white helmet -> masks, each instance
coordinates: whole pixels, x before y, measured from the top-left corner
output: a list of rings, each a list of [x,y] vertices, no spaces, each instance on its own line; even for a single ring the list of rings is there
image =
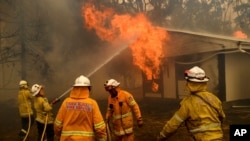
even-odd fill
[[[120,83],[114,79],[109,79],[109,81],[108,79],[104,85],[107,86],[111,86],[116,87],[120,85]]]
[[[77,77],[75,81],[75,84],[72,86],[92,86],[90,84],[90,80],[86,77],[82,75],[78,77]]]
[[[39,92],[41,90],[42,86],[37,84],[34,84],[31,89],[32,95],[32,96],[36,96]]]
[[[21,87],[24,87],[28,85],[27,81],[23,80],[22,79],[19,83],[20,88]]]
[[[185,71],[185,79],[192,82],[208,82],[209,80],[209,79],[206,75],[204,70],[197,66],[194,66],[194,67],[190,69]]]

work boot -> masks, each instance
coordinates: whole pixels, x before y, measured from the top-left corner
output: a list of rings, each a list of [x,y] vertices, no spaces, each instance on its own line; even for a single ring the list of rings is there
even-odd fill
[[[24,140],[22,139],[24,139],[26,134],[21,131],[20,130],[19,136],[19,140],[22,141]]]

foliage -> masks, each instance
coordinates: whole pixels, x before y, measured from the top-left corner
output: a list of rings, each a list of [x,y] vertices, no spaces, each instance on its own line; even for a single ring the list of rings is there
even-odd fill
[[[127,13],[134,14],[139,12],[143,12],[148,15],[152,22],[156,24],[164,27],[182,30],[186,30],[216,34],[228,35],[232,35],[235,29],[235,22],[241,26],[242,30],[249,34],[249,18],[249,3],[243,3],[238,0],[109,0],[111,1],[106,0],[104,5],[115,7],[113,8],[122,13]],[[237,13],[237,16],[234,23],[234,16],[235,14],[233,10],[234,8]]]
[[[27,74],[30,70],[35,68],[35,71],[40,73],[44,77],[50,77],[49,73],[51,73],[49,64],[46,60],[44,55],[51,50],[50,44],[47,38],[47,33],[48,27],[43,21],[44,16],[41,12],[41,6],[37,1],[29,0],[0,0],[0,10],[1,8],[0,15],[1,24],[0,37],[1,41],[0,56],[0,64],[6,64],[11,62],[14,64],[21,64],[21,68],[16,68],[20,70],[20,75],[21,79],[26,79]]]
[[[238,2],[234,9],[237,13],[237,18],[236,16],[235,21],[238,27],[239,26],[243,31],[243,32],[247,34],[248,35],[250,35],[250,4],[249,2],[245,3],[239,0],[238,1]]]

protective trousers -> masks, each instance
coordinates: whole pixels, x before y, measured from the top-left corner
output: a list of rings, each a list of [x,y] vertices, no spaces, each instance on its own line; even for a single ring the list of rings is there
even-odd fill
[[[44,135],[46,136],[42,137],[45,139],[43,140],[47,139],[47,141],[54,141],[54,131],[53,124],[47,124],[45,133]],[[41,123],[37,121],[36,124],[37,122],[38,136],[37,141],[41,141],[41,140],[43,133],[45,125],[46,124]]]
[[[22,127],[19,133],[20,140],[22,141],[25,137],[28,131],[29,125],[30,122],[30,129],[31,127],[32,126],[34,122],[34,118],[32,114],[30,118],[28,117],[21,117],[21,127]]]

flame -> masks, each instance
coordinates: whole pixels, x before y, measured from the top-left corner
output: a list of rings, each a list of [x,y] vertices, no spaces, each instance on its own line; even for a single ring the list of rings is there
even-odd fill
[[[117,39],[128,40],[133,39],[133,42],[128,45],[132,51],[133,61],[134,65],[138,66],[142,70],[146,76],[147,80],[151,80],[154,78],[158,78],[160,73],[160,67],[162,63],[162,59],[164,58],[164,54],[163,49],[165,41],[169,40],[169,37],[165,29],[153,26],[152,24],[143,13],[139,13],[133,16],[126,14],[117,14],[113,9],[102,7],[101,11],[96,9],[94,5],[90,3],[86,3],[82,8],[82,15],[84,19],[86,26],[89,30],[94,30],[100,39],[106,41],[111,42]]]
[[[246,34],[241,31],[238,31],[234,32],[234,37],[245,39],[247,39],[248,38]]]
[[[159,88],[159,86],[156,82],[152,82],[152,86],[151,87],[153,92],[157,92]]]

